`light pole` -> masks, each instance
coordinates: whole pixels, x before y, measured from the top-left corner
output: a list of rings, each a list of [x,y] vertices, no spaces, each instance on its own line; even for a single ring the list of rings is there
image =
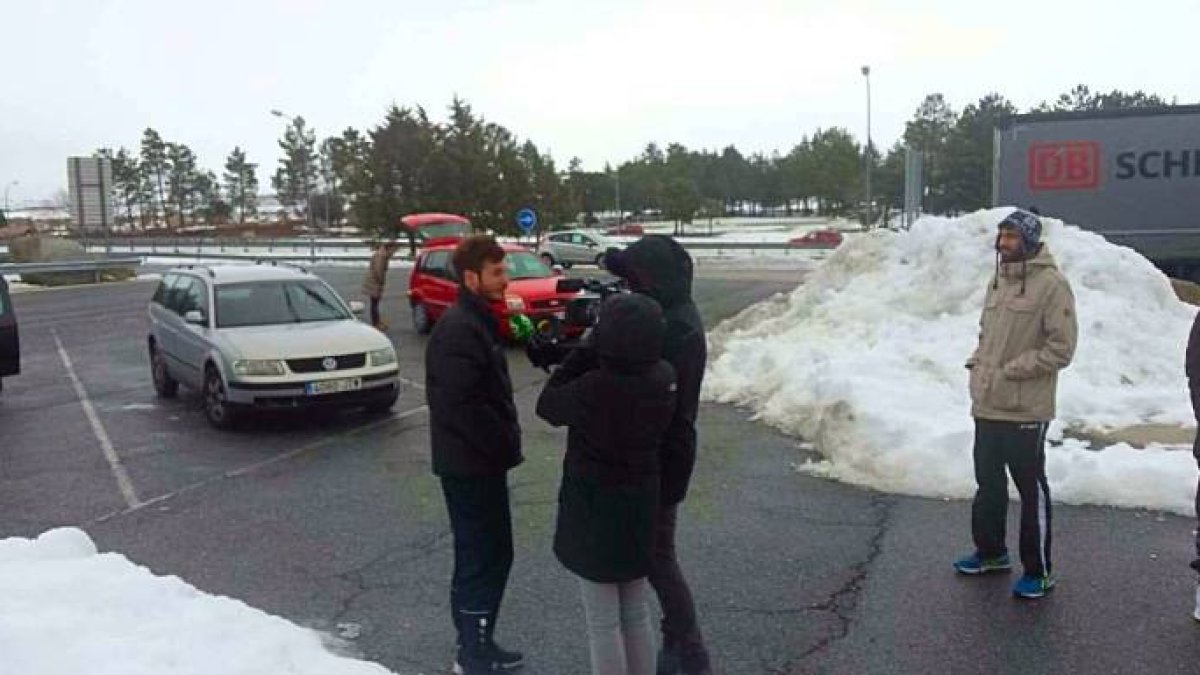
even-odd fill
[[[18,180],[13,180],[5,184],[3,213],[6,219],[7,219],[9,207],[9,192],[10,188],[19,184]]]
[[[623,213],[621,209],[620,192],[620,165],[617,165],[615,172],[615,197],[617,216],[617,223],[618,229],[623,223]]]
[[[870,65],[861,66],[861,72],[865,79],[866,86],[867,116],[867,145],[864,160],[865,169],[866,213],[866,224],[868,228],[873,223],[872,192],[872,168],[873,160],[871,154],[872,147],[871,132],[871,104],[870,81]]]
[[[315,234],[312,229],[310,210],[310,199],[309,174],[307,156],[307,151],[301,151],[301,170],[303,175],[303,179],[305,195],[305,224],[310,236],[310,258],[315,261]],[[277,109],[270,110],[272,115],[280,118],[287,119],[293,126],[297,127],[297,134],[303,149],[303,143],[302,130],[296,122],[295,118]]]

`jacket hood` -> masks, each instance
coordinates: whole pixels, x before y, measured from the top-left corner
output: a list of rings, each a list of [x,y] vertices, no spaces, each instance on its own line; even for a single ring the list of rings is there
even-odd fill
[[[1057,268],[1056,261],[1045,244],[1041,244],[1038,251],[1031,257],[1021,260],[1006,262],[1001,262],[1001,276],[1009,278],[1020,278],[1023,273],[1027,275],[1043,268]]]
[[[686,301],[691,297],[693,273],[693,265],[691,257],[677,241],[667,235],[647,235],[623,250],[610,250],[605,256],[605,266],[611,273],[628,281],[632,290],[651,296],[665,309]]]
[[[661,359],[665,329],[665,323],[660,305],[648,296],[639,294],[619,294],[610,297],[602,306],[592,335],[597,351],[603,360],[618,366],[649,366]]]

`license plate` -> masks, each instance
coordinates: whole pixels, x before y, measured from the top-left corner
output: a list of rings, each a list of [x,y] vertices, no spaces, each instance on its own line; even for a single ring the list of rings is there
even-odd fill
[[[560,320],[565,320],[566,316],[566,312],[567,311],[563,310],[553,312],[553,316]]]
[[[314,382],[306,383],[305,390],[307,395],[319,395],[361,390],[362,386],[362,382],[361,378],[344,378],[342,379],[326,380]]]

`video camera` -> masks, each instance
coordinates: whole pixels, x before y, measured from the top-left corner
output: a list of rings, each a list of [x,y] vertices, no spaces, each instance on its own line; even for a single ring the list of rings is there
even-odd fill
[[[562,322],[549,321],[540,323],[526,345],[526,354],[532,364],[548,372],[551,366],[560,364],[571,350],[578,346],[578,342],[568,342],[565,327],[590,328],[596,324],[600,308],[605,299],[615,294],[631,292],[623,278],[604,281],[593,278],[562,278],[557,281],[556,292],[562,294],[575,292],[580,294],[568,302]]]

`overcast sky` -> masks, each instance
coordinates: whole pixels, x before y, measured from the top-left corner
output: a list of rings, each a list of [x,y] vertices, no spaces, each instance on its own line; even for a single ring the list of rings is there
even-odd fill
[[[6,0],[0,19],[0,193],[12,180],[11,199],[18,203],[51,197],[66,184],[65,158],[106,146],[136,148],[146,126],[195,149],[204,167],[220,173],[229,150],[239,144],[259,166],[264,192],[278,159],[277,139],[285,123],[269,114],[272,107],[307,118],[321,136],[376,125],[389,104],[422,105],[440,120],[453,94],[463,97],[482,115],[549,150],[563,167],[575,155],[590,169],[633,157],[650,141],[716,149],[732,143],[744,152],[786,150],[817,127],[844,126],[862,140],[866,132],[864,64],[871,65],[873,139],[884,148],[896,140],[925,93],[942,91],[957,110],[994,90],[1025,109],[1083,82],[1095,90],[1142,89],[1187,103],[1200,102],[1200,3],[1196,0],[962,2],[813,1],[631,2],[625,0],[492,2],[368,0],[40,1]]]

